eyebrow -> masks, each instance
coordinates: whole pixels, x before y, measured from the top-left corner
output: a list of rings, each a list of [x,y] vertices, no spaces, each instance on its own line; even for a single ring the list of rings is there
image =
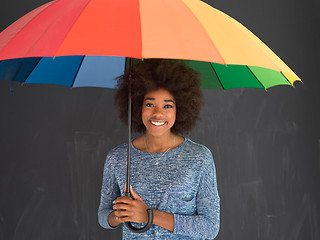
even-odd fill
[[[169,102],[176,103],[172,100],[170,99],[168,100],[164,100],[164,102]],[[156,99],[154,98],[145,98],[144,101],[148,100],[152,100],[151,101]]]

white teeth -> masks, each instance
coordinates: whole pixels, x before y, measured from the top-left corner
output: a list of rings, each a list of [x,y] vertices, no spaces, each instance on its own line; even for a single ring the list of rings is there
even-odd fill
[[[151,121],[151,123],[157,126],[160,126],[165,124],[165,122],[153,121]]]

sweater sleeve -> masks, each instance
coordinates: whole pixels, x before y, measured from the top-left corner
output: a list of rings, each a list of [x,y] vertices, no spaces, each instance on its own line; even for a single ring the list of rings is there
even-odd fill
[[[209,149],[204,155],[203,163],[201,168],[201,172],[199,186],[196,198],[196,204],[197,214],[192,216],[188,215],[174,214],[174,234],[186,235],[188,236],[201,238],[214,239],[217,235],[219,231],[220,219],[220,199],[218,193],[217,187],[216,172],[214,164],[213,158]]]
[[[111,226],[110,226],[107,220],[109,215],[113,210],[113,202],[117,197],[121,195],[120,192],[114,173],[114,170],[110,155],[112,155],[109,153],[106,159],[104,166],[103,174],[103,178],[101,190],[101,198],[99,207],[98,212],[98,220],[100,225],[105,228],[110,229],[115,229]]]

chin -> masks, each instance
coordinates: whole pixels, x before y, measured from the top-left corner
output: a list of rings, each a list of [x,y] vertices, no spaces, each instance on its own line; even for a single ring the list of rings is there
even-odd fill
[[[147,133],[155,137],[159,137],[163,135],[171,132],[171,130],[170,129],[172,128],[165,129],[150,129],[146,128],[146,133]]]

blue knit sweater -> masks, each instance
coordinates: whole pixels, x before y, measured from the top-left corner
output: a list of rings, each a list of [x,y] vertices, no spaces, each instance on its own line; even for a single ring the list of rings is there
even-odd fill
[[[155,209],[174,214],[174,231],[172,232],[156,225],[154,225],[147,231],[143,233],[134,233],[123,226],[123,239],[168,239],[172,240],[177,239],[211,239],[215,238],[219,230],[220,212],[220,201],[217,189],[216,174],[212,155],[209,149],[202,145],[195,143],[186,137],[184,142],[176,148],[166,153],[158,162],[156,160],[164,153],[149,153],[143,152],[137,149],[131,144],[132,149],[131,158],[131,184],[134,190],[144,201],[149,208]],[[106,159],[103,175],[103,180],[101,192],[101,200],[98,212],[98,217],[100,225],[105,228],[112,228],[107,221],[108,216],[112,211],[113,201],[120,196],[124,196],[124,185],[126,181],[126,164],[127,144],[122,144],[109,152]],[[146,224],[132,223],[136,227],[141,227]]]

